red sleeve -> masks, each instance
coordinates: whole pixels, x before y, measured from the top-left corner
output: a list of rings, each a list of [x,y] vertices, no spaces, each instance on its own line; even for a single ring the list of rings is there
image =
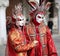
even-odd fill
[[[48,43],[47,41],[48,45],[47,43],[48,47],[48,50],[49,56],[59,56],[57,54],[55,45],[53,40],[52,37],[51,33],[48,27],[47,28],[47,37]]]
[[[9,32],[10,45],[11,45],[13,49],[15,49],[16,52],[19,52],[26,51],[34,47],[32,43],[25,44],[25,39],[21,36],[19,36],[19,33],[13,29],[14,30]]]

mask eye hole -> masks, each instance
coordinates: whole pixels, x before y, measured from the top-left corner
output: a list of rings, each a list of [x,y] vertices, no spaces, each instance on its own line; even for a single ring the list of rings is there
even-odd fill
[[[21,21],[21,19],[17,18],[17,21]]]
[[[39,15],[38,18],[41,18]]]
[[[43,16],[42,19],[44,18]]]

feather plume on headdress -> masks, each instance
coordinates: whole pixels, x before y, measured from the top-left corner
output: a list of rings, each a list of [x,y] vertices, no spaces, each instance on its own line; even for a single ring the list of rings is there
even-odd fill
[[[20,3],[16,5],[15,6],[12,10],[12,21],[14,24],[17,19],[17,17],[22,15],[22,4]]]
[[[20,14],[22,14],[22,6],[21,6],[21,3],[19,3],[19,4],[15,5],[14,9],[12,9],[12,14],[14,19],[15,18],[16,19],[16,16],[20,15]],[[19,14],[17,15],[17,14]]]

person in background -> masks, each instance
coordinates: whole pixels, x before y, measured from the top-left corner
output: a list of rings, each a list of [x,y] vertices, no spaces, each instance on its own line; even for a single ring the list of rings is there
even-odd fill
[[[50,18],[48,22],[48,26],[50,29],[52,34],[53,32],[52,33],[53,29],[53,22]]]
[[[38,42],[36,47],[28,51],[28,53],[29,55],[27,56],[58,56],[57,53],[55,45],[51,34],[50,30],[47,25],[46,26],[44,20],[46,20],[45,17],[46,13],[46,9],[49,7],[46,7],[47,6],[50,4],[50,2],[47,2],[46,5],[46,6],[45,6],[44,2],[46,1],[44,0],[42,4],[41,5],[40,7],[37,2],[38,1],[32,0],[34,1],[30,0],[26,2],[28,2],[28,3],[32,8],[31,12],[29,13],[30,17],[30,21],[28,25],[26,25],[27,31],[28,34],[31,39],[30,41],[35,40],[39,41]],[[44,7],[43,5],[44,4]]]
[[[26,31],[25,23],[26,19],[23,15],[21,11],[22,11],[21,8],[22,8],[20,4],[19,2],[19,4],[15,6],[15,10],[16,14],[13,14],[13,18],[15,19],[15,24],[13,24],[13,25],[10,29],[8,33],[7,43],[6,47],[5,56],[28,56],[27,53],[27,51],[34,48],[38,42],[38,41],[35,40],[31,42],[28,41],[27,37],[28,37],[26,32],[25,29]]]

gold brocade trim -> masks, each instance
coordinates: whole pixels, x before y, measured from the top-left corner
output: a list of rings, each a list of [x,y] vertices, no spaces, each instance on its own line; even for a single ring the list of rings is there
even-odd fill
[[[20,52],[19,54],[18,52],[18,56],[27,56],[27,55],[26,51],[24,54],[24,52]]]
[[[28,36],[32,37],[36,37],[36,34],[31,34]]]

